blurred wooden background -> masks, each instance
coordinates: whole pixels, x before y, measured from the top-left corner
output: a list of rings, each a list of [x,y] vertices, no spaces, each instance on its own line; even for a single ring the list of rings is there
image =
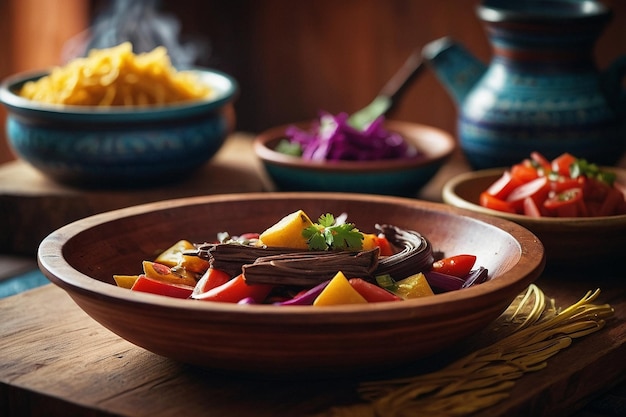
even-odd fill
[[[487,62],[492,52],[474,10],[480,0],[260,0],[165,0],[158,3],[162,12],[173,14],[182,24],[181,39],[201,40],[210,47],[199,57],[198,63],[227,72],[237,79],[241,88],[236,104],[238,130],[257,132],[274,125],[315,117],[320,109],[336,113],[341,111],[352,112],[368,103],[413,50],[432,40],[448,35],[462,42],[482,60]],[[0,77],[5,77],[16,72],[60,64],[64,45],[92,23],[92,18],[101,13],[111,0],[0,0]],[[455,132],[456,110],[453,103],[431,72],[426,71],[407,91],[392,117],[431,125]],[[606,0],[606,4],[614,10],[614,17],[597,44],[595,52],[598,67],[603,68],[619,55],[626,54],[626,0]],[[14,159],[2,132],[0,136],[0,163]],[[4,109],[0,109],[0,122],[4,125]]]

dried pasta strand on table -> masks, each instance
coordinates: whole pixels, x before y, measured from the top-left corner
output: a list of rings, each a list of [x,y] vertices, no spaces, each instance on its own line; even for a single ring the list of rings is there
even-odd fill
[[[412,377],[362,383],[358,390],[366,402],[350,406],[333,408],[319,415],[329,417],[367,416],[376,417],[396,417],[416,415],[443,416],[457,416],[466,415],[494,405],[507,398],[516,381],[526,373],[538,371],[545,368],[549,358],[571,345],[573,339],[589,335],[603,328],[606,319],[615,313],[609,304],[597,305],[591,303],[599,296],[600,290],[590,291],[579,301],[561,311],[554,308],[554,300],[550,300],[549,307],[543,292],[533,284],[511,304],[503,315],[508,323],[518,325],[510,334],[490,345],[472,353],[436,372]]]

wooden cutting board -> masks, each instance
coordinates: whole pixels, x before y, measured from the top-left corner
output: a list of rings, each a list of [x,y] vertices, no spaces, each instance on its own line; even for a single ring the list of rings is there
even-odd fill
[[[164,186],[156,185],[150,188],[126,190],[122,189],[104,190],[82,189],[62,185],[47,178],[24,161],[16,160],[0,166],[0,253],[8,253],[34,255],[40,241],[51,232],[72,221],[91,215],[110,210],[161,200],[211,194],[266,191],[271,186],[252,150],[252,135],[237,132],[229,137],[222,148],[212,160],[192,175],[177,182]]]

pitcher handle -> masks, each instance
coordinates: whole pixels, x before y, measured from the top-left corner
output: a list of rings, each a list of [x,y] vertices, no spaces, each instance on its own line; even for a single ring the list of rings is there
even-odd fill
[[[620,56],[611,63],[602,74],[602,87],[608,102],[617,114],[626,114],[626,88],[623,87],[623,80],[626,75],[626,55]]]

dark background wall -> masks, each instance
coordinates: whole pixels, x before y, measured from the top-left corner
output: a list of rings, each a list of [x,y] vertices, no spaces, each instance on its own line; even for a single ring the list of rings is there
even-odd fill
[[[352,112],[369,102],[414,49],[442,36],[451,36],[461,42],[480,59],[487,61],[492,53],[482,27],[474,12],[478,0],[239,0],[164,0],[159,3],[161,11],[173,14],[182,24],[180,39],[198,41],[208,46],[199,57],[198,63],[227,72],[237,79],[242,89],[236,104],[239,130],[257,132],[274,125],[315,117],[320,109],[336,113],[341,111]],[[433,125],[454,132],[456,111],[453,103],[431,72],[427,71],[410,86],[392,117]],[[614,17],[596,45],[595,56],[598,67],[603,68],[616,57],[626,53],[626,1],[615,0],[604,2],[614,10]],[[94,0],[91,4],[90,17],[101,13],[110,1]],[[32,54],[43,48],[40,35],[26,51]],[[9,64],[1,68],[6,74],[14,70]],[[25,0],[0,0],[0,3],[21,2]],[[66,15],[59,13],[58,17],[62,22]],[[60,1],[57,10],[67,3]]]

